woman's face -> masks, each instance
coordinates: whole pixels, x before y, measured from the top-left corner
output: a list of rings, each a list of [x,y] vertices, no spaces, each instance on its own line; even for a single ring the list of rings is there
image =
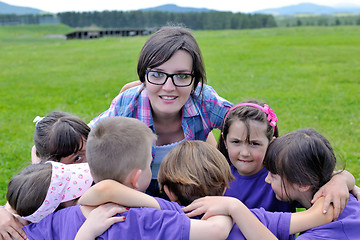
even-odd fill
[[[194,84],[193,81],[190,86],[184,87],[179,87],[175,86],[170,78],[168,78],[164,85],[155,85],[148,82],[145,75],[145,83],[152,109],[155,117],[168,117],[175,116],[179,114],[182,108],[188,99],[193,88]],[[193,69],[192,70],[193,63],[191,55],[187,52],[183,50],[179,50],[166,62],[161,65],[154,68],[147,70],[158,71],[170,74],[183,73],[187,73],[191,74]]]

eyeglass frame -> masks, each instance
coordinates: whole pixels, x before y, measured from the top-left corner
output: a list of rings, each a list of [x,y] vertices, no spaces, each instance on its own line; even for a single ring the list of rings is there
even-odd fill
[[[156,85],[164,85],[170,77],[174,86],[179,87],[187,87],[191,85],[192,84],[195,77],[193,74],[189,73],[181,73],[169,74],[161,71],[147,70],[145,71],[146,75],[146,78],[149,83]],[[191,76],[191,80],[189,84],[188,85],[184,85],[180,86],[176,84],[173,78],[173,76],[181,74],[189,75]],[[150,81],[148,75],[150,72],[154,72],[164,74],[166,75],[165,81],[161,84],[152,82]]]

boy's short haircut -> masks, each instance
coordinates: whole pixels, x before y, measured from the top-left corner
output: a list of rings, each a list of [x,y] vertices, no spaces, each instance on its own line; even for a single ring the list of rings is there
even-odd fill
[[[110,117],[102,120],[91,130],[88,138],[87,145],[86,156],[95,182],[96,182],[106,179],[111,179],[123,183],[126,177],[131,170],[136,169],[145,169],[147,162],[151,157],[151,150],[152,144],[156,139],[156,135],[152,132],[150,128],[140,121],[134,118],[118,117]]]
[[[177,197],[180,205],[187,205],[198,198],[206,196],[222,196],[230,181],[234,179],[227,161],[223,155],[214,147],[206,142],[194,140],[195,141],[184,141],[172,149],[164,158],[161,164],[158,176],[161,192],[163,189],[165,184]]]

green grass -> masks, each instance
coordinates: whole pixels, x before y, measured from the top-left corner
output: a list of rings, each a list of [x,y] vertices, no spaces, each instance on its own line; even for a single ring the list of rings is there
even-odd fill
[[[266,101],[278,115],[281,134],[300,128],[313,127],[330,140],[341,160],[346,162],[346,169],[351,171],[360,185],[360,128],[359,87],[360,65],[360,26],[342,26],[340,27],[308,27],[244,30],[202,31],[193,32],[203,53],[209,84],[213,86],[220,95],[235,103],[250,98],[256,98]],[[126,83],[137,79],[136,68],[139,52],[147,37],[107,38],[92,40],[68,40],[45,37],[51,34],[64,34],[74,30],[62,25],[57,26],[36,26],[0,27],[0,199],[2,205],[5,201],[6,184],[11,177],[30,162],[30,152],[34,127],[33,118],[37,115],[43,116],[54,110],[66,111],[79,116],[87,122],[107,108],[122,86]]]

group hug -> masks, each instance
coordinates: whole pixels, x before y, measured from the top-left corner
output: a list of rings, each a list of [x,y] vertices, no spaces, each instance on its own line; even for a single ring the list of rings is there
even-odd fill
[[[179,26],[167,26],[161,28],[148,38],[140,52],[137,68],[139,80],[126,84],[112,101],[108,109],[88,123],[67,112],[56,111],[35,119],[34,144],[31,156],[32,163],[11,178],[8,183],[6,205],[0,208],[0,240],[17,239],[59,239],[63,240],[114,239],[298,239],[360,239],[360,188],[355,185],[355,178],[351,173],[338,167],[335,152],[329,141],[319,132],[311,128],[298,129],[279,136],[279,122],[273,107],[257,99],[249,99],[234,104],[218,95],[213,88],[206,84],[206,73],[200,49],[190,30]],[[219,139],[215,139],[212,129],[220,129]]]

